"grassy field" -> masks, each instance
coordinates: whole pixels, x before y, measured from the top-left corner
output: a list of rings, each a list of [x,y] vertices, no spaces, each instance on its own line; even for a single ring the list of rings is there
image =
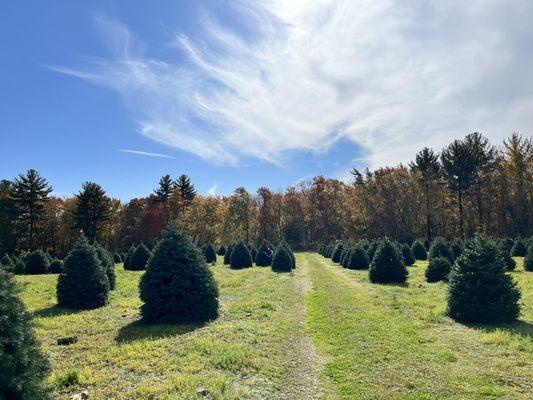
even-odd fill
[[[221,317],[205,326],[145,326],[139,323],[138,279],[142,273],[125,271],[118,265],[118,288],[113,292],[109,306],[93,311],[68,312],[55,307],[55,275],[17,277],[23,288],[23,299],[36,318],[37,332],[52,363],[53,371],[49,380],[58,399],[65,399],[70,394],[86,389],[93,399],[341,399],[530,399],[533,391],[533,274],[523,272],[521,266],[513,274],[521,286],[523,308],[520,322],[506,326],[467,326],[455,323],[444,315],[445,284],[424,284],[423,273],[426,264],[421,262],[409,268],[410,278],[407,286],[385,286],[369,284],[366,271],[346,271],[316,254],[301,253],[297,255],[298,266],[293,275],[275,274],[267,267],[233,271],[219,263],[212,267],[221,290]],[[65,347],[56,345],[57,337],[79,335],[78,343]]]

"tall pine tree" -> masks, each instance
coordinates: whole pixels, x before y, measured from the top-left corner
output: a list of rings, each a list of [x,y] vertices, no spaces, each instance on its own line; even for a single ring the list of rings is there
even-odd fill
[[[187,175],[183,174],[184,175],[179,176],[175,183],[175,187],[179,190],[180,194],[185,205],[190,205],[197,194],[196,190],[194,186],[190,181],[190,179]]]
[[[169,198],[176,186],[172,179],[171,179],[170,175],[167,174],[160,179],[158,188],[154,190],[154,192],[159,202],[166,202],[168,198]]]
[[[98,237],[98,232],[102,222],[109,220],[109,214],[110,200],[101,186],[95,183],[89,182],[85,182],[82,186],[82,190],[76,195],[77,199],[75,214],[75,226],[81,229],[92,244]]]

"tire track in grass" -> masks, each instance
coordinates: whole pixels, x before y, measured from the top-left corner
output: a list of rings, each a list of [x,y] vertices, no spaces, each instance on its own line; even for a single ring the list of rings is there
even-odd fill
[[[439,287],[434,286],[426,292],[397,286],[371,285],[364,276],[365,271],[348,271],[338,267],[327,265],[317,254],[305,254],[314,291],[308,293],[309,325],[319,350],[331,356],[324,369],[324,378],[333,380],[341,396],[348,399],[500,399],[528,399],[531,392],[531,352],[525,341],[523,351],[514,352],[516,372],[509,371],[508,347],[499,348],[481,343],[479,331],[455,323],[444,317],[436,323],[424,319],[426,314],[418,315],[426,304],[434,306],[429,300],[414,296],[431,296],[438,293]],[[443,300],[442,289],[437,302]]]

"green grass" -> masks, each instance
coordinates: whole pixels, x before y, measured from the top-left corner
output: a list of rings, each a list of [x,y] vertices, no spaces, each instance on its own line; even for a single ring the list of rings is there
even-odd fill
[[[117,269],[117,289],[112,293],[109,306],[97,310],[70,312],[55,307],[55,275],[21,276],[17,278],[23,288],[23,299],[35,316],[37,332],[53,368],[49,381],[58,400],[86,388],[93,399],[188,399],[203,398],[226,399],[490,399],[526,399],[533,390],[533,274],[523,272],[521,266],[513,273],[523,292],[521,322],[508,326],[468,326],[457,324],[445,316],[445,284],[426,284],[423,278],[425,262],[409,268],[410,278],[407,286],[370,285],[366,271],[350,271],[330,264],[317,254],[301,253],[297,255],[298,266],[293,274],[275,274],[267,267],[233,271],[220,263],[212,267],[221,290],[221,317],[207,325],[169,325],[145,326],[139,322],[138,280],[142,272],[124,271],[120,265]],[[79,342],[69,346],[57,346],[57,337],[79,335]]]
[[[429,284],[423,281],[426,262],[419,262],[409,269],[408,285],[374,285],[369,282],[367,272],[347,270],[331,264],[319,256],[306,254],[309,266],[309,275],[315,288],[307,298],[309,310],[309,328],[315,338],[319,350],[331,356],[323,371],[324,379],[332,380],[342,399],[530,399],[533,392],[533,308],[533,275],[523,272],[521,268],[513,273],[523,292],[521,321],[511,325],[489,326],[467,326],[456,323],[445,316],[445,283]]]

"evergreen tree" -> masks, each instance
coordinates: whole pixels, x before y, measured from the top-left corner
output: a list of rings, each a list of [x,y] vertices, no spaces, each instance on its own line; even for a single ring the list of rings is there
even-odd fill
[[[410,266],[414,264],[416,260],[411,250],[411,249],[407,244],[403,244],[401,248],[401,250],[402,256],[406,265]]]
[[[97,243],[95,247],[99,261],[100,261],[101,265],[105,272],[108,279],[109,285],[109,290],[114,290],[116,285],[116,277],[115,264],[110,254],[107,250]]]
[[[19,258],[15,264],[14,269],[14,273],[18,275],[27,273],[26,272],[26,266],[24,260],[21,258]]]
[[[340,261],[341,256],[342,252],[344,249],[344,247],[342,243],[339,243],[336,245],[331,258],[333,263],[339,263]]]
[[[292,249],[287,242],[283,241],[282,244],[285,248],[289,255],[291,259],[292,265],[292,269],[295,269],[296,267],[296,258]]]
[[[472,242],[467,245],[463,253],[452,267],[449,277],[447,308],[448,315],[454,319],[461,322],[489,323],[514,321],[518,316],[520,309],[519,303],[520,293],[512,277],[505,273],[505,267],[496,245],[484,235],[477,235]]]
[[[255,262],[257,254],[257,249],[254,247],[253,246],[250,252],[252,257],[252,261]]]
[[[61,260],[57,259],[55,260],[53,260],[49,267],[49,273],[52,274],[60,274],[62,271],[63,266],[63,262]]]
[[[212,263],[216,263],[217,259],[217,255],[214,247],[210,242],[209,244],[205,246],[203,253],[205,259],[208,264]]]
[[[368,269],[370,263],[367,252],[361,245],[357,245],[351,250],[349,257],[349,261],[347,267],[348,269],[361,270]]]
[[[15,264],[11,257],[6,253],[2,258],[0,261],[0,267],[9,272],[13,272],[14,270]]]
[[[233,269],[239,269],[248,268],[252,266],[252,262],[251,255],[247,247],[241,242],[240,242],[235,245],[231,254],[230,263],[230,267]]]
[[[217,254],[221,256],[224,256],[226,252],[226,249],[224,245],[221,245],[218,250]]]
[[[150,323],[195,323],[204,322],[216,318],[218,314],[218,288],[213,276],[198,248],[191,241],[187,235],[172,224],[162,235],[147,266],[145,274],[141,277],[140,286],[140,296],[143,303],[141,310],[143,321]]]
[[[26,274],[43,274],[47,273],[49,268],[49,264],[48,259],[43,251],[39,250],[35,250],[27,254],[25,261],[26,266],[25,270]]]
[[[412,245],[411,248],[412,253],[416,260],[426,260],[427,258],[427,253],[426,249],[422,243],[418,240],[415,240]]]
[[[369,272],[369,278],[372,283],[404,283],[408,277],[408,272],[404,264],[402,263],[401,256],[396,246],[392,242],[387,239],[381,241],[379,246],[370,265]]]
[[[86,182],[82,186],[82,190],[76,196],[77,200],[74,214],[76,227],[82,230],[88,239],[93,243],[98,237],[98,233],[102,222],[109,220],[110,201],[102,187],[96,183]]]
[[[19,213],[19,218],[28,234],[28,248],[32,251],[34,244],[34,238],[39,221],[43,219],[45,212],[44,207],[45,203],[49,201],[49,195],[53,189],[48,183],[36,170],[30,169],[25,175],[21,175],[13,181],[13,197],[17,205]]]
[[[256,266],[270,266],[272,260],[273,254],[266,241],[263,241],[257,252],[256,258],[255,261]]]
[[[42,352],[35,336],[31,314],[26,311],[23,303],[18,296],[19,291],[11,274],[0,269],[0,399],[8,400],[13,399],[39,400],[50,399],[50,394],[44,383],[46,377],[50,369],[48,361]]]
[[[122,259],[121,255],[117,252],[116,251],[113,255],[113,261],[116,263],[122,263]]]
[[[234,245],[232,244],[230,244],[227,249],[224,255],[224,265],[230,265],[231,256],[232,250],[233,252]]]
[[[279,245],[274,253],[272,260],[272,270],[276,272],[292,272],[292,265],[293,261],[287,249],[284,245]]]
[[[510,250],[505,242],[500,242],[498,245],[498,249],[505,265],[507,270],[509,271],[514,270],[516,266],[516,262],[512,257],[510,253]]]
[[[440,239],[436,239],[432,244],[429,251],[428,258],[430,261],[432,257],[433,258],[440,257],[444,257],[447,258],[452,264],[454,261],[454,257],[446,243],[442,240]]]
[[[524,240],[520,238],[518,238],[515,242],[511,250],[511,255],[514,257],[523,257],[525,256],[527,252],[527,248],[526,244]]]
[[[474,159],[467,142],[456,140],[441,152],[441,158],[449,186],[453,191],[457,192],[459,212],[459,220],[461,239],[465,240],[464,229],[464,222],[463,199],[464,193],[471,187],[475,170]]]
[[[185,205],[190,205],[196,196],[197,194],[196,190],[194,186],[190,181],[190,179],[187,175],[183,174],[183,175],[179,176],[175,183],[176,188],[179,190],[182,199]]]
[[[166,202],[171,195],[175,187],[175,184],[168,174],[160,179],[158,188],[154,190],[157,200],[163,203]]]
[[[135,251],[136,249],[135,245],[133,243],[128,250],[128,251],[123,259],[123,267],[125,270],[129,270],[130,266],[130,261],[131,257]]]
[[[450,261],[445,257],[434,257],[429,260],[428,267],[425,272],[426,281],[430,283],[441,281],[447,281],[449,273],[450,273],[451,265]]]
[[[452,256],[454,262],[462,253],[463,247],[461,242],[457,240],[454,240],[449,247],[449,250]]]
[[[416,154],[414,162],[409,164],[413,171],[417,171],[420,175],[422,183],[424,187],[424,192],[426,203],[426,237],[429,242],[433,241],[431,212],[431,196],[430,192],[432,187],[438,180],[441,175],[441,166],[439,162],[439,156],[431,149],[426,147]]]
[[[128,263],[128,270],[137,271],[144,270],[149,259],[151,255],[150,251],[142,242],[135,250],[131,256]]]
[[[500,245],[506,247],[509,253],[510,253],[512,248],[514,245],[514,240],[508,237],[500,240]]]
[[[372,261],[375,254],[380,244],[380,241],[378,240],[373,240],[369,245],[367,252],[369,260]]]
[[[90,245],[86,237],[82,235],[75,244],[73,248],[69,253],[65,260],[62,273],[59,276],[56,289],[57,298],[59,306],[72,309],[92,309],[104,306],[108,303],[109,289],[109,280],[94,247]]]
[[[528,245],[528,249],[525,256],[523,265],[525,271],[529,271],[529,272],[533,271],[533,244]]]

